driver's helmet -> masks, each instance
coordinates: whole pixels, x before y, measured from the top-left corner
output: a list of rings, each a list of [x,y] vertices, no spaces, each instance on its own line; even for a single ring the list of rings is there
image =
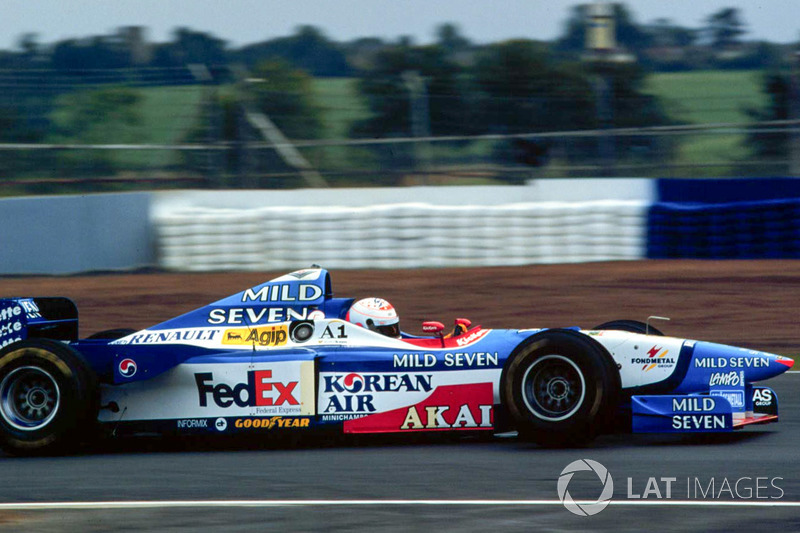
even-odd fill
[[[386,336],[396,338],[400,337],[399,317],[394,307],[388,301],[381,298],[364,298],[353,303],[347,313],[345,319],[350,322],[362,327],[378,332]]]

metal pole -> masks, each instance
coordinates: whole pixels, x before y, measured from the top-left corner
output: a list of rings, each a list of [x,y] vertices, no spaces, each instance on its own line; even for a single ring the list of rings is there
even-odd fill
[[[598,152],[603,176],[607,177],[616,175],[615,164],[616,157],[615,136],[610,131],[613,127],[613,107],[611,101],[611,90],[607,75],[605,73],[601,73],[596,76],[594,85],[595,87],[596,109],[598,121],[598,128],[603,131],[598,137]]]
[[[431,136],[429,107],[426,83],[423,77],[416,71],[406,71],[401,75],[409,93],[411,130],[412,137],[426,138]],[[425,142],[418,142],[414,150],[415,158],[422,171],[423,177],[423,184],[427,185],[430,162],[429,145]]]
[[[789,112],[789,120],[796,120],[800,114],[800,63],[800,51],[795,54],[795,61],[791,70],[790,79],[788,100]],[[793,125],[789,137],[790,164],[789,169],[790,176],[800,177],[800,127]]]

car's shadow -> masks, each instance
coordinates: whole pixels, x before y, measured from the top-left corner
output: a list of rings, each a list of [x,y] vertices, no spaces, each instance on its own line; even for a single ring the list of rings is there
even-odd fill
[[[603,449],[690,446],[717,446],[734,445],[764,438],[770,435],[773,431],[763,431],[680,434],[619,434],[603,435],[586,444],[579,444],[571,447],[577,449]],[[543,449],[543,446],[514,439],[516,447],[531,449]]]
[[[326,434],[313,436],[304,434],[269,435],[266,439],[261,435],[231,436],[142,436],[118,438],[106,438],[82,447],[74,455],[101,455],[230,451],[313,450],[340,448],[435,446],[490,444],[516,450],[543,450],[554,449],[518,439],[513,433],[494,435],[486,433],[464,435],[460,434],[417,434],[346,435]],[[772,431],[742,432],[702,434],[621,434],[603,435],[588,443],[563,447],[559,449],[612,449],[687,446],[709,446],[732,445],[764,438],[770,435]],[[15,456],[0,453],[0,458],[9,459]]]

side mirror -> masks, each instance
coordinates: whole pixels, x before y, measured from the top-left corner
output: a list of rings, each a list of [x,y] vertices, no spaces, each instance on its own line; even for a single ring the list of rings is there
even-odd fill
[[[441,322],[431,321],[425,321],[422,325],[422,329],[423,333],[430,334],[439,337],[443,337],[444,333],[445,326]]]
[[[472,324],[471,320],[464,318],[455,318],[455,327],[454,332],[455,336],[457,336],[467,332]]]

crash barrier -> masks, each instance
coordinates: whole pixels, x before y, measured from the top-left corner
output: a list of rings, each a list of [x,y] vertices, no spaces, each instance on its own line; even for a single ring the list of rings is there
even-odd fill
[[[130,193],[126,194],[96,194],[92,195],[6,198],[0,201],[0,274],[67,274],[90,271],[125,270],[151,266],[155,263],[154,244],[151,238],[150,193]]]
[[[800,258],[800,178],[765,177],[754,179],[661,179],[656,182],[657,200],[650,209],[648,217],[647,258],[680,258],[719,259]]]
[[[549,202],[496,205],[437,205],[414,203],[351,207],[268,207],[253,209],[221,209],[189,207],[183,209],[159,210],[154,216],[160,266],[170,269],[197,271],[222,270],[281,270],[316,263],[335,269],[514,265],[639,259],[645,256],[648,202],[632,200],[601,200],[588,202]]]
[[[648,218],[647,257],[654,258],[742,259],[771,258],[800,258],[800,199],[753,201],[721,204],[696,204],[656,203],[650,208]]]
[[[522,187],[410,187],[390,189],[346,189],[279,191],[195,191],[14,198],[0,199],[0,274],[62,274],[155,266],[178,270],[282,270],[316,262],[335,268],[507,265],[651,258],[794,258],[800,256],[800,180],[791,177],[741,180],[667,179],[535,180]]]
[[[788,177],[765,177],[756,179],[726,178],[696,179],[684,179],[672,178],[655,180],[654,202],[690,204],[727,204],[739,202],[750,202],[774,200],[786,200],[800,197],[800,179]]]

